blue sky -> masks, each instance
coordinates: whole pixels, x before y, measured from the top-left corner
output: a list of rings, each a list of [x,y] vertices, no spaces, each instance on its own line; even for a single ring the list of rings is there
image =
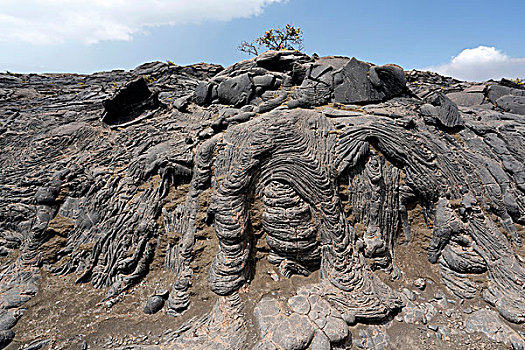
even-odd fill
[[[25,72],[75,72],[84,73],[121,68],[130,69],[144,62],[156,60],[170,60],[178,64],[189,64],[203,61],[227,66],[249,56],[236,50],[241,40],[250,40],[260,35],[267,29],[290,23],[301,27],[304,32],[304,52],[309,54],[353,56],[376,64],[395,63],[405,68],[431,69],[444,74],[471,80],[479,80],[504,76],[525,78],[525,0],[519,0],[442,0],[438,1],[422,0],[315,1],[311,0],[207,0],[0,0],[0,71]]]

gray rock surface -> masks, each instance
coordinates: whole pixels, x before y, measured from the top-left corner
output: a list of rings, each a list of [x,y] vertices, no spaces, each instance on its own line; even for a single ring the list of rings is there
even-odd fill
[[[506,95],[501,97],[496,100],[496,104],[505,111],[511,113],[525,115],[525,96],[520,96]]]
[[[336,102],[348,104],[380,102],[401,94],[405,88],[406,80],[404,72],[400,67],[392,65],[378,66],[373,66],[368,63],[362,62],[352,58],[341,70],[334,75],[334,82],[335,86],[334,93]]]
[[[465,326],[467,332],[483,332],[488,337],[494,341],[503,343],[515,350],[525,349],[525,339],[518,333],[502,321],[495,312],[484,309],[485,310],[480,310],[472,314],[467,320]]]
[[[513,329],[525,323],[525,274],[523,246],[525,218],[525,89],[508,81],[473,84],[421,71],[405,72],[396,65],[377,66],[345,57],[311,57],[295,51],[269,52],[226,68],[204,64],[183,67],[157,62],[145,64],[130,72],[116,71],[82,75],[48,74],[44,75],[0,73],[0,252],[2,268],[0,279],[0,344],[8,345],[25,306],[39,291],[43,274],[77,277],[75,282],[106,290],[103,300],[112,304],[149,277],[156,258],[162,260],[171,280],[171,291],[143,298],[144,312],[153,314],[164,306],[178,326],[155,344],[130,339],[126,344],[136,349],[303,349],[386,348],[399,338],[391,329],[396,321],[409,328],[422,324],[439,341],[463,341],[453,336],[483,332],[492,342],[520,348],[524,336]],[[406,247],[422,249],[427,269],[416,272],[419,256],[406,251]],[[264,263],[282,275],[263,283],[262,277],[269,278]],[[295,282],[285,291],[267,285]],[[415,278],[424,278],[425,288],[413,289]],[[507,335],[503,337],[493,329],[495,322]],[[490,307],[491,311],[480,310],[478,304]],[[122,346],[111,340],[109,347]]]

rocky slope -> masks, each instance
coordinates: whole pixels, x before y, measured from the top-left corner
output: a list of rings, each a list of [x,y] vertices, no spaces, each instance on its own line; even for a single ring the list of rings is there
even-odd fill
[[[525,349],[525,292],[525,87],[510,81],[468,83],[426,72],[408,71],[394,65],[379,66],[344,57],[311,57],[295,51],[269,52],[226,68],[202,63],[185,67],[157,62],[145,64],[130,72],[116,71],[82,75],[60,74],[0,74],[0,247],[2,270],[0,277],[0,346],[12,349],[122,348],[131,349],[457,349]]]

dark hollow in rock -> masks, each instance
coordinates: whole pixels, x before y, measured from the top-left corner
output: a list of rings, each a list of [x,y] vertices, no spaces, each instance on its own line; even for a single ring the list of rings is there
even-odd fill
[[[160,107],[160,102],[158,99],[158,92],[152,93],[148,88],[147,83],[143,77],[140,77],[124,85],[112,98],[103,101],[104,113],[102,120],[105,124],[112,125],[121,125],[131,121],[140,116],[144,111],[154,109]]]

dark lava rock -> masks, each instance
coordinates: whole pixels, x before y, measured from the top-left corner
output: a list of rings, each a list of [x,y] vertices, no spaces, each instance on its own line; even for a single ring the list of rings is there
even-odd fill
[[[487,92],[487,97],[490,102],[495,103],[500,98],[506,95],[519,96],[525,96],[525,90],[511,87],[505,85],[493,84],[488,87]]]
[[[186,111],[186,109],[190,103],[191,101],[192,96],[190,95],[186,95],[188,96],[184,96],[177,99],[173,102],[173,107],[182,112]]]
[[[456,92],[454,92],[446,95],[452,102],[459,106],[480,106],[483,102],[485,97],[483,93]]]
[[[2,310],[0,312],[0,330],[8,330],[14,327],[19,319],[20,315],[18,311]]]
[[[145,306],[144,307],[143,312],[146,314],[153,314],[159,311],[163,308],[165,302],[169,295],[169,291],[168,290],[164,290],[156,293],[156,294],[149,297]]]
[[[217,85],[213,83],[207,82],[200,82],[196,87],[194,95],[195,103],[199,105],[207,105],[211,103],[217,96]]]
[[[288,103],[289,108],[316,106],[325,104],[331,101],[333,93],[333,82],[332,67],[328,65],[308,64],[306,69],[300,86],[295,89],[293,95],[294,100]]]
[[[311,60],[308,56],[300,52],[291,50],[284,50],[280,51],[268,51],[258,56],[255,60],[256,64],[260,67],[264,68],[270,71],[275,71],[284,72],[292,70],[295,63],[296,64],[306,62]]]
[[[252,81],[247,73],[231,78],[227,79],[220,83],[217,90],[219,99],[221,103],[229,105],[240,106],[247,104],[251,98],[253,94],[254,87]]]
[[[497,99],[496,102],[497,106],[503,109],[504,111],[517,114],[525,115],[525,96],[506,95]]]
[[[0,330],[0,349],[4,348],[11,343],[15,335],[15,334],[13,331],[9,330]]]
[[[405,74],[401,68],[393,65],[379,66],[378,67],[352,58],[344,67],[340,72],[335,74],[334,79],[334,92],[335,102],[349,104],[363,104],[383,101],[398,95],[405,89],[406,81]]]
[[[109,125],[121,125],[131,121],[138,117],[146,110],[155,109],[161,106],[158,97],[158,92],[152,93],[149,89],[146,82],[143,77],[140,77],[127,84],[118,91],[114,97],[103,102],[105,111],[101,121]]]
[[[257,87],[259,87],[268,88],[273,86],[275,79],[274,75],[268,74],[264,74],[266,75],[259,76],[255,76],[253,79],[253,84]]]
[[[165,299],[160,296],[156,295],[154,295],[149,298],[145,306],[144,307],[143,312],[146,314],[153,314],[159,311],[163,308],[165,301]]]
[[[422,112],[426,115],[431,116],[436,122],[445,127],[449,128],[453,128],[462,126],[463,124],[460,113],[456,104],[451,101],[448,97],[443,94],[439,92],[435,92],[425,98],[425,100],[431,105],[424,105],[422,108]]]

